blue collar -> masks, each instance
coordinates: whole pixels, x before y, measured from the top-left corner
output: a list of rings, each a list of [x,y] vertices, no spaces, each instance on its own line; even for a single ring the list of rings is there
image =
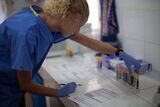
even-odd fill
[[[43,10],[43,9],[36,5],[31,5],[30,8],[32,12],[33,12],[35,16],[39,16],[39,13],[44,11]]]

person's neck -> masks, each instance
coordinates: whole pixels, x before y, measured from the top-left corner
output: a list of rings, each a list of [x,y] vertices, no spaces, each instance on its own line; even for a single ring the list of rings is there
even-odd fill
[[[60,21],[59,18],[54,17],[56,18],[54,18],[49,16],[44,13],[40,13],[39,15],[47,24],[53,33],[54,32],[58,32],[59,30],[59,25]]]

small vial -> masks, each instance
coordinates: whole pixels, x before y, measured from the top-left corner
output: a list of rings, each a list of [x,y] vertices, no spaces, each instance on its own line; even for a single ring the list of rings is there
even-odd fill
[[[67,56],[72,57],[73,55],[73,49],[69,47],[67,49],[66,47],[67,55]]]
[[[120,71],[116,70],[116,75],[118,81],[119,78],[119,72]]]
[[[158,89],[158,94],[160,94],[160,85]]]
[[[133,87],[134,77],[132,74],[130,77],[130,83]]]
[[[102,68],[102,56],[96,56],[97,64],[97,68],[100,69]]]
[[[136,84],[136,89],[139,89],[139,79],[137,77],[137,84],[136,82],[137,86]]]

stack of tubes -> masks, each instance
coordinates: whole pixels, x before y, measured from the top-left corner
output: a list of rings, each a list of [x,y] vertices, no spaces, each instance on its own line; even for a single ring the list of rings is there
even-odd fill
[[[120,64],[117,65],[116,74],[117,80],[121,79],[122,80],[123,80],[129,84],[137,89],[139,89],[139,74],[138,73],[134,71],[131,73],[128,72],[128,69]]]

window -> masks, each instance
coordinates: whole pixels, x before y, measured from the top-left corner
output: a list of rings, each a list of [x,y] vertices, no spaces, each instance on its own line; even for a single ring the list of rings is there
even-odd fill
[[[0,23],[2,23],[6,18],[6,6],[5,1],[0,1]]]
[[[92,30],[100,30],[100,5],[99,0],[87,0],[87,1],[89,5],[90,13],[89,18],[87,23],[91,23],[92,24],[91,28],[92,26]]]

